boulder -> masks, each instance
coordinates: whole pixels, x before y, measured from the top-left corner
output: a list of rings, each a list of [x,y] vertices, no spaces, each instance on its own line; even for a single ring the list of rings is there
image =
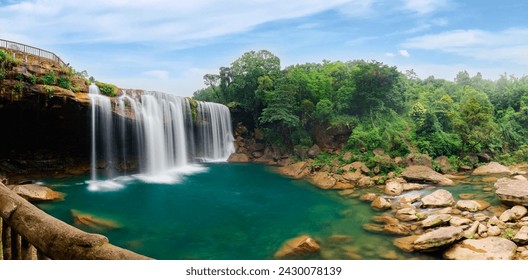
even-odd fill
[[[445,174],[445,173],[454,172],[456,171],[449,161],[448,157],[446,156],[440,156],[436,158],[435,157],[434,162],[440,167],[440,171]]]
[[[421,190],[425,188],[425,186],[421,184],[415,183],[404,183],[403,186],[403,191]]]
[[[414,251],[414,244],[413,246],[414,241],[419,237],[415,235],[413,235],[411,236],[403,237],[394,239],[393,244],[400,249],[405,252],[409,252],[409,253]]]
[[[523,226],[512,239],[515,243],[522,245],[523,245],[528,243],[528,226]]]
[[[485,209],[491,205],[485,201],[481,200],[458,200],[456,204],[456,208],[460,209],[462,211],[467,211],[474,212],[481,211]]]
[[[414,194],[410,194],[402,196],[397,199],[398,202],[403,203],[413,203],[421,199],[421,195],[417,193]]]
[[[478,157],[479,162],[483,162],[487,163],[491,161],[491,156],[486,153],[478,153],[477,155],[476,153],[477,159]]]
[[[16,185],[11,189],[20,196],[27,200],[32,202],[45,201],[49,201],[60,200],[64,198],[64,194],[62,193],[51,190],[50,188],[35,184],[28,184],[24,185]]]
[[[384,189],[384,193],[391,196],[396,196],[400,195],[403,191],[403,185],[399,182],[392,180],[388,182],[387,182]]]
[[[497,226],[489,226],[487,232],[489,236],[499,236],[501,233],[501,229]]]
[[[495,162],[491,162],[486,165],[481,166],[475,169],[472,173],[474,175],[481,175],[500,174],[511,174],[511,170],[507,167],[500,164],[500,163]]]
[[[319,245],[314,239],[307,235],[303,235],[286,241],[281,247],[275,254],[274,257],[280,259],[286,259],[300,257],[312,254],[317,252],[321,249]]]
[[[503,203],[508,204],[516,204],[521,205],[528,206],[528,181],[519,180],[506,178],[500,178],[494,185],[497,189],[495,193]]]
[[[334,187],[337,181],[327,172],[317,172],[316,174],[311,177],[311,182],[321,189],[330,189]]]
[[[314,158],[318,156],[320,154],[321,150],[318,145],[314,144],[311,148],[308,149],[307,154],[308,157],[313,159]]]
[[[299,179],[309,174],[309,171],[307,167],[307,163],[303,161],[300,162],[281,167],[277,169],[280,174],[295,178],[295,179]]]
[[[343,153],[342,160],[347,163],[351,161],[354,155],[350,152],[346,152],[344,155]]]
[[[450,179],[449,179],[437,172],[426,166],[415,165],[407,167],[402,173],[401,176],[405,179],[409,181],[428,182],[443,185],[452,185],[455,183]]]
[[[406,157],[405,162],[406,162],[408,166],[426,166],[432,169],[433,167],[431,159],[428,155],[417,153],[411,153]]]
[[[521,175],[515,175],[513,178],[517,180],[528,181],[528,180],[525,176]]]
[[[336,182],[332,189],[341,190],[353,189],[354,187],[355,186],[349,183],[341,182],[337,181],[339,182]]]
[[[350,171],[352,168],[354,171],[358,171],[364,173],[369,173],[370,171],[370,170],[363,162],[357,161],[350,164],[344,166],[342,169],[346,171]]]
[[[364,188],[366,188],[374,186],[374,182],[373,182],[372,178],[371,178],[367,176],[363,176],[357,183],[357,187]]]
[[[455,245],[444,253],[444,258],[451,260],[509,260],[513,259],[517,246],[514,242],[500,237],[488,237],[483,239],[473,240],[471,239],[465,240]]]
[[[242,163],[249,162],[250,160],[249,156],[247,154],[243,153],[234,153],[230,155],[228,159],[228,162],[238,163]]]
[[[447,214],[441,214],[437,215],[432,215],[426,218],[426,219],[422,221],[422,227],[427,228],[440,226],[446,224],[451,220],[452,216]]]
[[[402,224],[396,223],[398,224],[387,224],[383,226],[383,229],[385,233],[397,235],[409,235],[411,232],[410,228],[408,225]]]
[[[513,207],[512,208],[505,211],[500,215],[499,220],[503,222],[515,221],[519,220],[524,217],[527,214],[528,210],[523,206],[517,205]]]
[[[376,209],[379,210],[383,210],[390,209],[391,207],[391,203],[387,200],[381,196],[378,196],[372,201],[371,206]]]
[[[455,242],[462,238],[464,234],[462,228],[458,227],[448,226],[450,227],[442,227],[432,231],[425,233],[421,235],[413,242],[414,250],[419,251],[433,251],[438,250]]]
[[[455,201],[451,193],[445,190],[441,189],[440,189],[426,196],[421,199],[422,202],[424,207],[444,207],[451,206],[455,204]]]
[[[474,221],[472,225],[467,229],[464,232],[464,237],[468,239],[470,239],[474,238],[478,228],[480,224],[479,221]]]
[[[364,175],[360,174],[361,173],[351,172],[350,171],[343,173],[343,175],[342,176],[344,180],[351,182],[354,184],[357,184],[359,181]]]
[[[374,193],[368,193],[361,195],[359,198],[360,200],[365,201],[374,201],[377,197],[378,196]]]
[[[472,221],[470,219],[466,218],[462,218],[457,216],[453,216],[449,221],[449,224],[452,226],[456,226],[469,225]]]

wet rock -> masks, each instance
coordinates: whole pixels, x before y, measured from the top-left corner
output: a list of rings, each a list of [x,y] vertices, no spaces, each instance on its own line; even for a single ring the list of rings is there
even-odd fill
[[[307,167],[307,163],[303,161],[297,163],[281,167],[277,169],[280,174],[295,178],[295,179],[299,179],[309,174],[309,171]]]
[[[445,174],[446,173],[452,172],[456,171],[449,161],[447,156],[440,156],[436,158],[435,157],[434,162],[440,167],[440,171]]]
[[[517,204],[521,205],[528,206],[528,181],[519,180],[506,178],[500,178],[494,185],[497,189],[496,194],[503,203],[508,204]]]
[[[74,221],[74,225],[79,226],[84,226],[102,232],[119,228],[123,227],[118,223],[111,220],[93,216],[89,214],[81,212],[73,209],[70,211],[73,217]]]
[[[303,235],[286,241],[281,247],[275,254],[274,257],[280,259],[286,259],[299,257],[309,255],[317,252],[321,249],[319,245],[314,239],[307,235]]]
[[[487,237],[487,238],[476,240],[465,240],[455,245],[444,253],[444,258],[451,260],[512,260],[517,249],[517,245],[511,241],[500,237]]]
[[[376,199],[377,195],[374,193],[368,193],[361,195],[359,198],[360,200],[365,201],[374,201]]]
[[[422,222],[422,227],[425,228],[436,227],[449,223],[450,219],[451,221],[452,216],[447,214],[439,214],[437,215],[432,215],[428,217],[424,220]]]
[[[409,252],[409,253],[414,251],[414,240],[415,242],[418,237],[419,236],[413,235],[411,236],[403,237],[394,239],[393,243],[394,245],[395,246],[405,252]]]
[[[371,178],[367,176],[364,176],[358,181],[357,186],[357,187],[362,188],[366,188],[374,186],[374,183]]]
[[[410,194],[408,195],[402,196],[397,199],[399,203],[412,203],[416,201],[420,200],[421,196],[420,194]]]
[[[380,233],[385,231],[383,225],[376,224],[372,224],[368,223],[363,225],[363,229],[370,232],[376,233]]]
[[[354,187],[355,186],[349,183],[339,182],[339,181],[335,183],[335,184],[332,188],[332,189],[341,190],[353,189]]]
[[[322,189],[330,189],[334,187],[337,181],[327,172],[318,172],[310,178],[312,183],[316,185],[318,187]]]
[[[391,203],[386,199],[381,196],[378,196],[372,201],[371,206],[372,207],[375,209],[379,210],[383,210],[390,209],[391,207]]]
[[[16,185],[11,189],[20,196],[27,200],[32,202],[45,201],[49,201],[60,200],[64,198],[64,194],[62,193],[51,190],[50,188],[35,184],[28,184],[24,185]]]
[[[415,250],[420,251],[433,251],[438,250],[453,243],[457,241],[463,237],[463,230],[459,227],[454,227],[450,226],[448,227],[442,227],[437,229],[430,232],[425,233],[419,236],[413,243]]]
[[[402,173],[401,176],[405,179],[409,181],[428,182],[443,185],[453,185],[454,183],[452,180],[445,177],[439,173],[426,166],[415,165],[407,167]]]
[[[524,206],[517,205],[505,211],[500,215],[499,220],[504,222],[515,221],[516,221],[524,217],[528,211]]]
[[[392,224],[398,224],[399,222],[399,220],[390,216],[374,216],[373,218],[372,216],[372,221],[377,223]]]
[[[484,201],[480,200],[461,200],[457,201],[456,206],[457,208],[463,211],[467,211],[474,212],[481,211],[485,209],[490,206],[490,204]]]
[[[528,243],[528,226],[523,226],[512,239],[515,243],[523,245]]]
[[[511,174],[511,170],[507,167],[500,164],[500,163],[495,162],[491,162],[486,165],[481,166],[475,169],[472,173],[474,175],[480,175],[499,174]]]
[[[383,226],[383,229],[385,233],[393,234],[398,235],[409,235],[411,232],[410,227],[407,225],[397,223],[399,224],[387,224]]]
[[[459,197],[460,198],[465,200],[469,200],[474,198],[474,194],[468,193],[463,193],[458,195]]]
[[[495,182],[499,179],[496,177],[485,177],[481,179],[483,180],[481,181],[486,182]]]
[[[341,196],[348,197],[352,197],[356,196],[357,198],[357,193],[356,195],[355,190],[351,189],[344,189],[346,190],[339,191],[339,193]]]
[[[451,206],[455,204],[455,201],[451,193],[445,190],[441,189],[440,189],[426,196],[421,199],[422,202],[424,207],[444,207]]]
[[[389,181],[386,185],[384,191],[385,194],[392,196],[396,196],[400,195],[403,191],[403,186],[400,182],[394,181]]]
[[[413,183],[404,183],[403,185],[403,189],[404,191],[421,190],[425,188],[425,186],[421,184]]]
[[[418,220],[418,218],[416,210],[412,208],[405,208],[398,210],[395,215],[395,216],[398,220],[407,222],[410,221],[414,221]]]

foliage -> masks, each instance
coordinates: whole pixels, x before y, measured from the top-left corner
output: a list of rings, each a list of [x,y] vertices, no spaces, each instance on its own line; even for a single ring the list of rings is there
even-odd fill
[[[54,71],[52,71],[46,75],[43,76],[39,78],[39,82],[40,84],[49,85],[55,85],[56,83],[56,76]]]
[[[28,79],[29,83],[33,85],[37,83],[37,78],[33,73]]]
[[[94,83],[98,86],[101,93],[102,94],[111,97],[115,97],[117,93],[117,87],[114,85],[100,82],[96,82]]]
[[[48,94],[49,97],[53,97],[54,89],[51,87],[47,85],[43,87],[44,91]]]
[[[22,93],[24,88],[24,84],[23,86],[22,82],[18,82],[15,86],[15,89],[17,93]]]
[[[65,89],[71,89],[71,81],[69,77],[62,76],[58,78],[57,79],[57,85]]]

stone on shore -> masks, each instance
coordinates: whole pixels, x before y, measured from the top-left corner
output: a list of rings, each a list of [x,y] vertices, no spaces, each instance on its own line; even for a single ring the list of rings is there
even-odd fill
[[[505,178],[500,178],[494,185],[497,189],[495,193],[503,203],[508,204],[517,204],[521,205],[528,206],[528,181],[520,180]]]
[[[310,178],[312,183],[318,187],[322,189],[330,189],[334,187],[337,181],[334,177],[333,177],[327,172],[318,172]]]
[[[491,162],[487,164],[479,167],[475,169],[472,173],[474,175],[482,175],[501,174],[511,174],[511,170],[507,167],[500,164],[500,163],[495,162]]]
[[[403,187],[402,183],[395,181],[389,181],[391,182],[387,182],[385,187],[384,189],[384,193],[391,196],[396,196],[400,195],[403,191]]]
[[[455,204],[455,201],[451,193],[445,190],[441,189],[440,189],[426,196],[421,199],[422,202],[424,207],[439,207],[437,208],[451,206]]]
[[[523,245],[528,243],[528,226],[523,226],[512,239],[515,243],[522,245]]]
[[[442,227],[434,230],[430,232],[425,233],[421,235],[413,242],[414,250],[421,251],[433,251],[438,250],[455,242],[462,238],[464,234],[462,228],[458,227],[448,226],[450,227]]]
[[[517,205],[513,207],[512,208],[505,211],[500,215],[499,220],[503,222],[515,221],[519,220],[524,217],[527,214],[528,210],[523,206]]]
[[[317,252],[321,249],[319,245],[314,239],[307,235],[303,235],[286,241],[281,247],[275,254],[274,257],[280,259],[286,259],[300,257],[312,254]]]
[[[309,171],[307,167],[307,163],[303,161],[301,162],[300,162],[281,167],[277,169],[280,174],[288,176],[297,179],[299,179],[309,174]]]
[[[436,215],[432,215],[428,217],[424,220],[422,222],[422,227],[425,228],[437,227],[446,224],[451,220],[452,216],[448,214],[440,214]]]
[[[451,260],[512,260],[518,246],[513,242],[504,238],[496,237],[487,237],[479,240],[469,239],[465,240],[455,245],[444,253],[444,258]]]
[[[27,184],[23,185],[16,185],[11,189],[20,196],[27,200],[31,202],[48,201],[60,200],[64,198],[64,194],[59,192],[54,191],[50,188],[35,184]]]
[[[481,211],[489,207],[491,205],[485,201],[481,200],[460,200],[456,202],[456,207],[462,211],[467,211],[474,212]]]
[[[408,167],[402,172],[401,176],[405,179],[409,181],[426,182],[443,185],[454,185],[454,182],[450,179],[449,179],[437,172],[426,166],[414,165]]]
[[[391,204],[388,200],[381,196],[378,196],[372,201],[371,206],[375,209],[379,210],[383,210],[390,209],[392,205]]]
[[[250,161],[250,159],[248,155],[244,153],[234,153],[230,155],[228,159],[228,162],[239,163],[245,163]]]

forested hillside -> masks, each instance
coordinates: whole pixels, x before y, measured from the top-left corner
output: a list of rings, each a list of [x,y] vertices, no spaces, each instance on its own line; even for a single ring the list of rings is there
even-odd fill
[[[402,156],[412,152],[427,154],[433,158],[442,155],[449,157],[450,162],[458,166],[466,163],[468,156],[483,152],[506,164],[528,161],[528,77],[501,76],[497,81],[484,80],[479,73],[472,77],[465,71],[458,73],[453,82],[434,78],[420,79],[412,70],[403,73],[398,69],[376,61],[355,60],[346,62],[328,61],[281,67],[279,58],[268,51],[248,52],[228,66],[219,68],[219,73],[204,75],[206,88],[195,92],[194,99],[224,103],[232,110],[235,123],[241,122],[250,128],[258,128],[263,132],[265,142],[286,150],[302,147],[310,147],[317,139],[316,134],[333,129],[347,129],[351,132],[344,146],[340,147],[343,151],[371,151],[379,147],[394,156]]]

